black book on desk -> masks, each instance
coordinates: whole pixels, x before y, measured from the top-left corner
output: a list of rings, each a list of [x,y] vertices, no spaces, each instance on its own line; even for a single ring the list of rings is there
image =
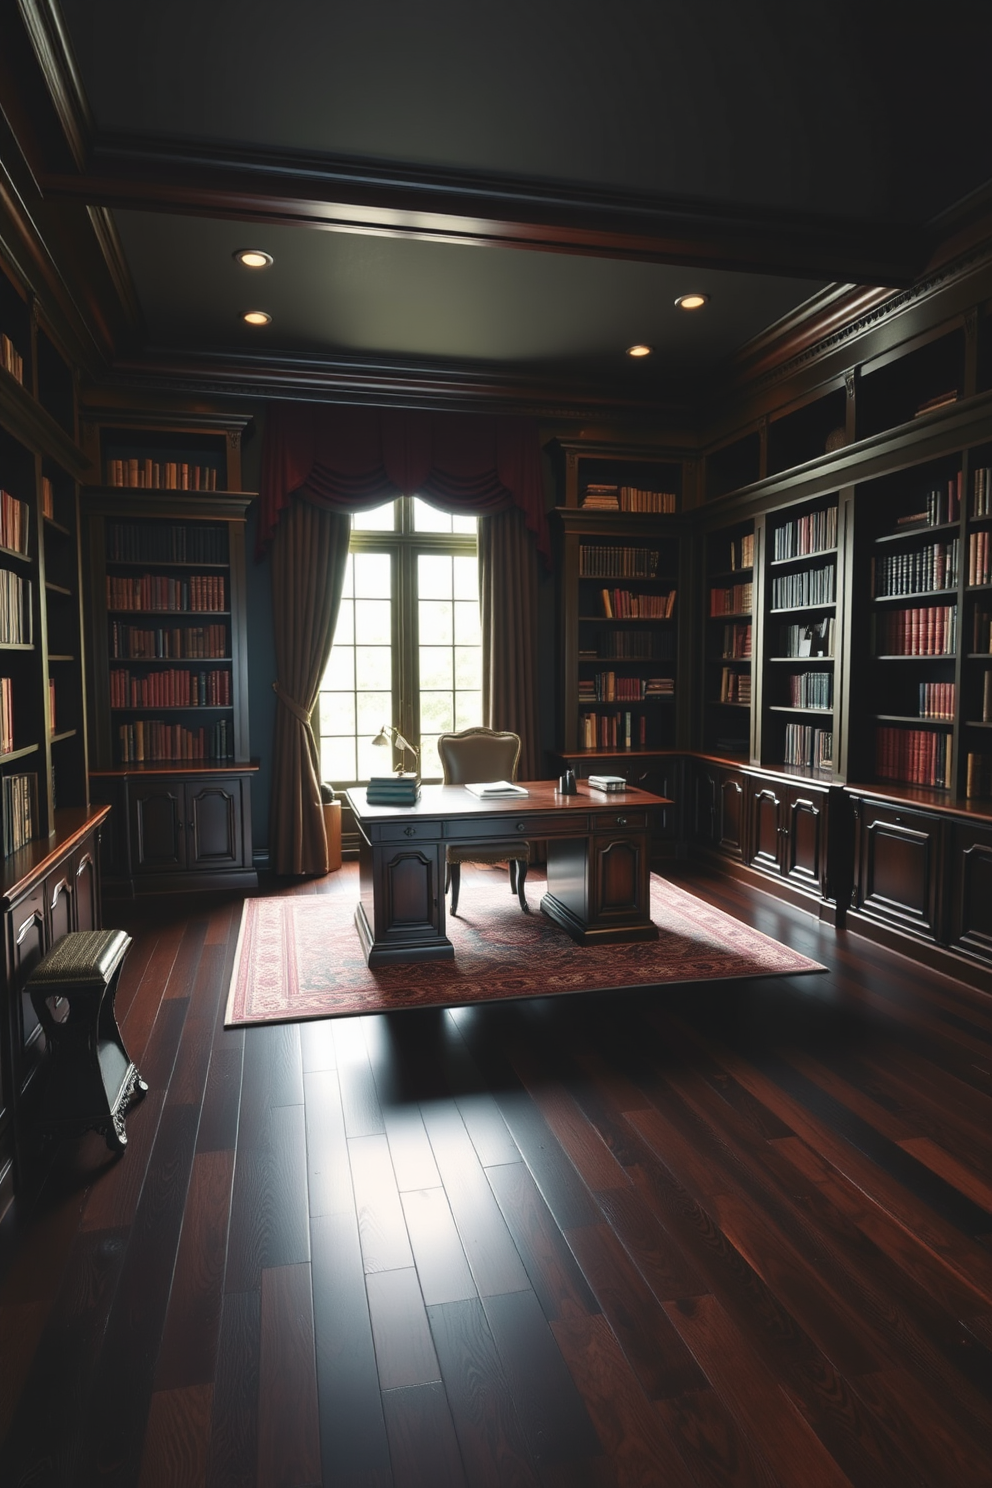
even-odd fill
[[[420,782],[414,774],[394,774],[382,777],[371,777],[367,785],[366,796],[368,805],[401,806],[414,806],[420,798]]]

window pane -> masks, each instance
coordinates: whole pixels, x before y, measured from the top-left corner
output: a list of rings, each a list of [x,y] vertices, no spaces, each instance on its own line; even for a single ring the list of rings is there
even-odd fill
[[[446,555],[420,554],[418,561],[418,592],[421,599],[451,599],[453,591],[452,557]]]
[[[442,780],[444,775],[437,749],[437,735],[421,735],[421,780]]]
[[[355,659],[356,681],[362,689],[370,691],[377,690],[390,691],[392,684],[392,660],[391,649],[387,647],[368,647],[359,645],[355,649]]]
[[[369,741],[379,733],[383,726],[389,724],[392,714],[392,692],[359,691],[356,695],[357,729],[360,741],[366,735]]]
[[[454,724],[453,701],[451,691],[422,691],[420,696],[421,712],[421,732],[430,734],[450,731]]]
[[[454,533],[477,534],[477,518],[473,515],[464,516],[456,515],[452,517],[452,530]]]
[[[420,686],[422,693],[426,689],[451,689],[453,685],[453,666],[452,649],[448,647],[432,647],[420,646]]]
[[[454,647],[454,686],[460,690],[478,689],[480,685],[480,651],[478,647]]]
[[[352,690],[344,692],[321,691],[319,696],[320,714],[320,729],[322,736],[355,735],[355,696]]]
[[[395,527],[396,502],[392,501],[371,510],[354,514],[352,518],[352,528],[356,531],[393,531]]]
[[[355,743],[354,737],[343,738],[339,737],[330,738],[325,736],[321,740],[321,779],[334,783],[338,782],[349,783],[356,779]]]
[[[455,556],[453,560],[454,576],[454,597],[459,600],[472,601],[477,607],[479,599],[478,561],[475,556]]]
[[[354,661],[354,649],[350,646],[340,646],[334,645],[332,649],[327,668],[323,680],[324,687],[328,690],[340,691],[353,689],[355,684]]]
[[[456,643],[469,646],[478,646],[481,642],[479,607],[477,600],[470,603],[465,601],[456,601],[454,608],[454,620],[455,624],[454,637]]]
[[[354,640],[354,602],[350,597],[342,600],[339,610],[334,637],[334,646],[350,646]]]
[[[419,606],[419,640],[422,645],[450,645],[453,639],[452,628],[452,606],[450,602],[436,600],[428,601],[421,600]]]
[[[371,742],[373,734],[359,735],[357,741],[357,781],[365,782],[375,775],[381,776],[392,772],[392,751],[386,748],[374,747]]]
[[[458,691],[455,695],[456,706],[455,715],[455,729],[460,730],[471,727],[477,727],[482,725],[482,696],[481,691]]]
[[[439,510],[428,502],[419,497],[413,498],[414,528],[415,532],[427,532],[450,533],[452,529],[452,516]]]
[[[354,619],[356,639],[362,645],[378,645],[391,646],[391,603],[388,599],[361,599],[354,602]]]
[[[357,553],[353,555],[355,578],[355,595],[360,598],[380,598],[391,595],[391,561],[388,553],[376,553]]]

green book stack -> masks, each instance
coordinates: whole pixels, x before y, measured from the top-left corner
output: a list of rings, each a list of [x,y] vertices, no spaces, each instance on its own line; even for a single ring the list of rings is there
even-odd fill
[[[367,785],[366,797],[368,805],[397,806],[414,806],[420,798],[420,783],[416,775],[406,773],[377,777],[371,777]]]

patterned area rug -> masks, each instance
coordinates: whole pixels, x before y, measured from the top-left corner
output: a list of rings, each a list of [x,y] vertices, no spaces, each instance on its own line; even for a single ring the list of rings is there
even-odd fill
[[[279,896],[246,900],[226,1014],[226,1026],[353,1015],[557,994],[824,971],[824,967],[652,874],[652,919],[661,932],[658,941],[582,948],[536,909],[546,886],[538,874],[528,875],[529,916],[520,912],[501,872],[464,887],[458,917],[447,915],[447,932],[456,949],[454,960],[403,964],[370,971],[365,962],[354,922],[355,902],[347,895]]]

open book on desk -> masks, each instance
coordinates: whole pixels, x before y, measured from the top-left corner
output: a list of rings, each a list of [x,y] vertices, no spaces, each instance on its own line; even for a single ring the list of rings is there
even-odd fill
[[[489,782],[466,783],[465,789],[476,796],[483,798],[514,796],[525,796],[529,794],[526,788],[505,780]]]

